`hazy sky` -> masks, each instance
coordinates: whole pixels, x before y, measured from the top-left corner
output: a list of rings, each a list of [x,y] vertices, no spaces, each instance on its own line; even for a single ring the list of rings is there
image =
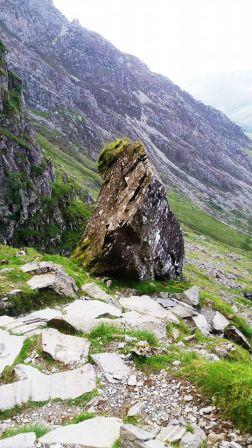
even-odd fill
[[[252,69],[251,45],[252,41],[252,0],[54,0],[54,4],[70,19],[78,18],[83,26],[99,33],[110,41],[121,50],[139,57],[153,70],[165,75],[175,82],[183,86],[186,81],[198,75],[233,70]]]

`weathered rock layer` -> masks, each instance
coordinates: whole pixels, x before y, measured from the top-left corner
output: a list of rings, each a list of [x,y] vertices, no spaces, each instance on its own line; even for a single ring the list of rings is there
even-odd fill
[[[157,177],[149,163],[144,148],[140,142],[130,143],[126,141],[118,141],[113,145],[109,145],[102,153],[99,160],[99,169],[104,178],[104,185],[99,196],[95,213],[87,225],[86,231],[78,247],[75,252],[75,256],[92,269],[93,273],[108,274],[140,280],[149,280],[167,278],[171,278],[182,273],[182,269],[184,250],[183,239],[179,224],[170,209],[167,200],[165,188]]]

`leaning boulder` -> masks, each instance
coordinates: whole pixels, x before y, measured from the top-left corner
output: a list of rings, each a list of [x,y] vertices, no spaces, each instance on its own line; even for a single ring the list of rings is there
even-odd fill
[[[239,330],[234,326],[227,326],[224,333],[224,337],[225,337],[233,342],[238,344],[250,351],[252,351],[252,348],[249,342],[240,330]]]
[[[104,184],[99,196],[95,212],[88,224],[85,233],[74,254],[85,266],[91,268],[92,273],[118,276],[122,276],[138,280],[168,279],[181,275],[183,262],[184,250],[183,237],[178,222],[168,206],[166,190],[155,173],[149,162],[143,145],[139,142],[132,143],[119,140],[114,144],[108,145],[100,155],[99,164],[99,170],[104,179]]]

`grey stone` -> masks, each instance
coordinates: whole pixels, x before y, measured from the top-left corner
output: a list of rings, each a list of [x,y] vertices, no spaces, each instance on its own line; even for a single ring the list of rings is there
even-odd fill
[[[249,342],[240,330],[239,330],[234,326],[229,326],[225,328],[224,336],[228,339],[242,346],[246,349],[251,351],[251,346]]]
[[[111,417],[97,417],[75,424],[60,427],[48,433],[38,440],[43,444],[61,443],[66,446],[71,445],[79,445],[86,448],[112,448],[114,443],[119,439],[121,423],[119,419]]]
[[[133,406],[132,405],[128,411],[127,416],[132,417],[139,415],[140,415],[145,406],[145,402],[137,402]]]
[[[9,365],[12,365],[14,361],[20,352],[22,348],[24,340],[25,339],[21,336],[14,336],[3,330],[0,330],[0,377],[5,367]]]
[[[210,328],[208,323],[204,315],[203,314],[199,314],[195,316],[192,316],[192,319],[197,328],[199,329],[204,336],[208,336],[210,331]]]
[[[198,426],[194,424],[193,425],[193,432],[189,432],[189,431],[185,433],[180,441],[181,447],[186,448],[200,448],[202,444],[202,442],[206,440],[208,438],[207,437],[204,431]]]
[[[189,289],[183,292],[180,297],[180,300],[192,306],[198,306],[199,304],[199,298],[200,288],[196,286],[194,286]]]
[[[214,316],[212,324],[213,328],[214,331],[219,333],[223,333],[225,329],[229,324],[229,322],[222,314],[217,311]]]
[[[180,440],[186,432],[186,429],[183,427],[184,426],[171,424],[166,427],[162,427],[160,431],[157,436],[157,439],[161,440],[163,442],[175,442]]]
[[[0,448],[35,448],[36,434],[31,432],[32,433],[24,433],[20,434],[0,440]]]
[[[119,301],[122,307],[127,310],[131,311],[135,311],[140,314],[149,315],[164,321],[167,322],[179,323],[177,317],[171,312],[165,309],[149,296],[133,296],[129,297],[120,298]]]
[[[85,363],[87,359],[89,351],[90,343],[87,339],[75,336],[66,335],[61,333],[55,329],[49,328],[51,329],[44,329],[41,334],[39,342],[41,348],[43,352],[50,354],[52,358],[65,364],[78,363]]]
[[[91,357],[98,366],[102,371],[104,375],[110,383],[115,383],[119,381],[124,380],[128,378],[131,372],[130,368],[128,367],[117,353],[100,353],[91,355]]]
[[[106,303],[111,304],[117,307],[119,307],[119,303],[118,302],[115,298],[108,294],[94,282],[90,283],[89,283],[82,285],[81,290],[84,292],[86,297],[89,298],[102,301]]]

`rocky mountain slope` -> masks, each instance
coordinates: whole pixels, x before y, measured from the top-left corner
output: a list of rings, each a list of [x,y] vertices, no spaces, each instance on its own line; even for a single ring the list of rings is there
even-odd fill
[[[228,117],[241,126],[248,132],[252,132],[252,71],[236,71],[232,72],[227,72],[200,77],[193,80],[186,85],[187,90],[196,98],[220,110],[228,116]]]
[[[7,50],[0,40],[0,239],[3,243],[11,244],[34,245],[44,249],[51,250],[56,247],[65,251],[72,249],[71,237],[74,233],[73,239],[76,243],[86,219],[90,214],[83,202],[83,196],[86,203],[87,198],[63,172],[60,178],[55,172],[52,163],[44,154],[35,139],[29,124],[24,106],[22,92],[22,82],[15,74],[8,70],[5,60]]]
[[[32,113],[33,118],[43,130],[49,129],[52,134],[75,144],[75,153],[81,152],[94,159],[103,143],[115,137],[127,136],[144,142],[152,160],[158,169],[163,180],[168,187],[177,189],[195,201],[211,210],[216,203],[222,206],[222,219],[229,210],[239,210],[242,216],[248,216],[252,190],[251,181],[251,171],[246,155],[240,150],[250,144],[242,130],[221,113],[195,100],[164,77],[151,72],[141,61],[134,57],[120,52],[100,36],[81,27],[77,21],[69,22],[53,5],[52,1],[24,0],[0,0],[0,34],[3,40],[10,48],[9,60],[11,65],[24,78],[25,96]]]

